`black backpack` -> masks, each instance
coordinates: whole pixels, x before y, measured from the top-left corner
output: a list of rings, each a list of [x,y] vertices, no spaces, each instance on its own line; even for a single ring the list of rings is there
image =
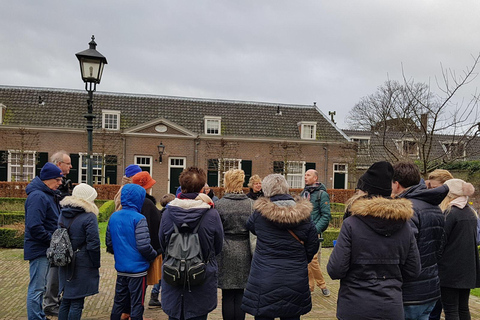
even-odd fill
[[[204,283],[206,275],[206,263],[203,258],[201,247],[198,234],[198,230],[205,215],[204,213],[197,226],[196,226],[192,232],[186,223],[182,224],[179,231],[178,227],[174,224],[174,231],[171,236],[166,250],[163,265],[162,280],[173,286],[197,286]]]
[[[73,222],[77,216],[70,222],[69,227],[65,227],[61,222],[60,227],[55,230],[53,234],[50,243],[50,247],[46,250],[46,255],[49,261],[52,266],[63,267],[69,265],[74,259],[74,252],[71,243],[69,235],[69,229]]]

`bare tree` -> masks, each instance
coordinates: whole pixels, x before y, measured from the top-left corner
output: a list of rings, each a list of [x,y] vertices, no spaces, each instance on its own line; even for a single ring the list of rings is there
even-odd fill
[[[442,164],[465,158],[467,149],[474,141],[479,131],[478,104],[479,95],[475,92],[469,99],[462,99],[459,103],[457,98],[461,89],[471,83],[476,77],[475,69],[480,60],[480,54],[473,58],[473,63],[461,75],[457,75],[454,71],[441,67],[442,73],[441,79],[435,79],[436,93],[432,90],[432,85],[425,83],[417,83],[413,80],[406,77],[403,72],[403,82],[389,80],[379,87],[375,93],[361,99],[354,107],[347,118],[347,122],[351,129],[371,131],[372,135],[372,148],[376,148],[383,152],[383,157],[392,161],[411,159],[417,160],[423,175]],[[373,151],[373,156],[379,156]]]

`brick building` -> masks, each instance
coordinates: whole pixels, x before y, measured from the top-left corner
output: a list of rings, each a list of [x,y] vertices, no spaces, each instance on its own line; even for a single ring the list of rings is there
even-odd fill
[[[155,196],[174,191],[178,186],[178,176],[184,168],[195,165],[204,168],[208,173],[208,183],[212,186],[221,186],[224,172],[231,168],[240,168],[244,170],[248,179],[252,174],[266,175],[275,172],[284,174],[292,187],[304,187],[303,176],[306,169],[314,168],[319,172],[320,180],[330,188],[347,188],[348,167],[354,151],[346,136],[315,105],[297,105],[175,97],[150,95],[96,92],[94,96],[94,127],[93,140],[94,184],[120,184],[125,166],[134,163],[149,171],[157,182],[153,192]],[[37,174],[43,165],[56,150],[65,150],[71,155],[73,167],[69,177],[73,182],[86,182],[86,164],[87,138],[84,115],[87,111],[87,93],[79,90],[0,86],[0,181],[29,181]],[[158,150],[160,144],[165,146],[164,154],[160,158]]]

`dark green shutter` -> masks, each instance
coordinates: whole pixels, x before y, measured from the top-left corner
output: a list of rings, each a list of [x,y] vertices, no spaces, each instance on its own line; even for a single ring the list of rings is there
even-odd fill
[[[115,155],[108,155],[106,156],[105,157],[105,183],[108,184],[117,184],[117,156]]]
[[[40,172],[43,167],[48,161],[48,153],[46,152],[39,152],[38,154],[37,152],[36,170],[36,176],[40,176]]]
[[[70,154],[71,161],[72,167],[70,170],[69,175],[68,173],[67,178],[71,180],[72,183],[78,183],[79,171],[79,165],[80,155],[78,154]]]
[[[207,180],[207,184],[211,187],[218,187],[218,168],[219,162],[218,164],[218,159],[208,159],[208,165]]]
[[[280,174],[282,174],[283,175],[285,170],[284,166],[285,166],[283,161],[274,161],[273,164],[273,173]]]
[[[0,151],[0,181],[7,181],[8,179],[8,152],[6,151]]]
[[[241,167],[242,165],[242,170],[244,171],[245,175],[245,180],[243,186],[246,187],[247,187],[249,180],[252,175],[252,161],[250,160],[242,160]]]
[[[312,169],[315,170],[316,168],[316,163],[308,163],[308,161],[305,165],[305,171]]]

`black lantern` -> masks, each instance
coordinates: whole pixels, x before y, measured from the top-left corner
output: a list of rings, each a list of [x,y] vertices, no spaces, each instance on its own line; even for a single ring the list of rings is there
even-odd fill
[[[157,146],[159,155],[159,163],[162,163],[162,155],[164,154],[165,148],[165,144],[164,146],[162,142],[159,142],[161,143]]]

